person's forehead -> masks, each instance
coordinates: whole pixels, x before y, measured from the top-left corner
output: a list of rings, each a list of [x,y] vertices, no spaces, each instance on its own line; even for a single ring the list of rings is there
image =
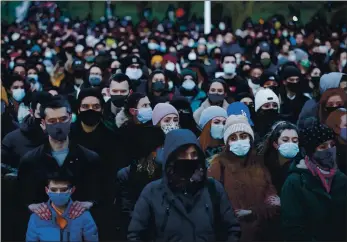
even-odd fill
[[[217,121],[218,120],[219,121],[223,121],[227,119],[224,117],[215,117],[211,120],[213,121]]]
[[[110,89],[127,89],[127,90],[129,89],[129,85],[127,81],[118,82],[114,81],[113,80],[110,84]]]
[[[63,107],[55,109],[51,108],[47,108],[45,109],[46,117],[47,118],[52,118],[59,117],[67,115],[67,111],[66,107]]]
[[[187,148],[184,152],[186,153],[190,153],[195,152],[197,151],[195,146],[193,145],[191,145],[188,147]]]
[[[90,71],[91,72],[96,73],[94,72],[101,73],[101,69],[98,67],[92,67]]]
[[[235,61],[236,60],[234,56],[227,56],[224,58],[224,62],[227,61]]]
[[[223,88],[223,85],[222,84],[218,82],[215,82],[211,84],[210,89],[213,88],[217,89],[222,88]]]
[[[139,106],[141,106],[141,105],[150,103],[149,99],[147,98],[149,97],[143,97],[145,98],[141,98],[138,103]]]
[[[12,85],[13,86],[23,86],[24,84],[24,82],[22,81],[14,81]]]
[[[164,79],[165,78],[164,74],[160,73],[156,74],[153,76],[153,79],[158,79],[159,78]]]
[[[22,66],[16,66],[14,69],[14,71],[23,71],[26,69]]]
[[[65,188],[69,187],[69,183],[68,182],[56,181],[50,181],[48,185],[49,188],[54,188],[52,187],[57,188]]]
[[[169,114],[165,116],[163,117],[165,118],[174,118],[178,117],[177,114]]]
[[[87,96],[89,97],[85,97],[82,101],[81,104],[100,104],[100,100],[97,98],[93,96]]]
[[[271,55],[267,52],[263,52],[261,55],[261,58],[268,57]]]
[[[248,97],[244,97],[246,98],[243,98],[239,101],[244,102],[252,102],[254,101],[250,98]]]
[[[286,129],[284,130],[283,130],[280,136],[281,137],[286,137],[284,136],[289,137],[298,137],[298,136],[297,132],[293,129]]]

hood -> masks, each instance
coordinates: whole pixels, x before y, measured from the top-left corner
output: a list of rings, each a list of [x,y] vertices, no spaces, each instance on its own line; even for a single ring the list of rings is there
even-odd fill
[[[29,115],[27,115],[23,120],[23,121],[20,125],[20,130],[24,133],[42,132],[43,132],[40,126],[37,126],[35,122],[35,118],[33,116]]]
[[[126,115],[124,111],[124,108],[122,108],[122,110],[118,113],[117,114],[115,119],[117,127],[120,128],[127,120],[128,122],[128,117]]]
[[[324,74],[320,79],[320,94],[322,94],[327,90],[331,88],[338,88],[342,77],[345,74],[338,72],[330,72],[332,73]]]

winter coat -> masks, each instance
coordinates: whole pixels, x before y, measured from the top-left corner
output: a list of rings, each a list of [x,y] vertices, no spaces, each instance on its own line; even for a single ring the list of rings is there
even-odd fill
[[[98,231],[95,223],[91,215],[88,211],[83,212],[80,216],[75,219],[69,219],[68,213],[71,206],[73,202],[70,199],[70,201],[62,216],[68,221],[67,225],[64,229],[60,229],[59,225],[56,222],[56,212],[51,205],[51,201],[48,201],[46,204],[51,212],[52,216],[51,220],[45,220],[41,219],[37,214],[33,213],[30,218],[26,235],[26,241],[30,242],[37,241],[89,241],[94,242],[99,241],[98,236]]]
[[[323,186],[321,181],[317,176],[313,176],[305,164],[304,159],[299,162],[293,163],[290,168],[290,173],[282,189],[281,198],[281,209],[283,233],[287,241],[346,241],[346,233],[347,177],[338,170],[333,179],[330,193],[327,193]]]
[[[197,241],[215,241],[216,239],[213,225],[215,216],[212,202],[210,194],[206,185],[201,188],[193,197],[187,198],[192,204],[189,212],[178,197],[180,194],[174,194],[169,187],[166,173],[164,171],[163,178],[150,183],[145,187],[136,203],[135,207],[128,231],[128,240],[133,241],[143,240],[152,233],[151,226],[153,226],[154,238],[155,241],[184,241],[188,242]],[[237,241],[239,234],[239,226],[226,195],[221,183],[215,182],[215,186],[219,199],[219,210],[221,222],[225,227],[225,233],[227,231],[228,241]],[[162,155],[163,166],[165,171],[166,162],[169,156],[180,147],[184,145],[191,144],[199,147],[196,137],[186,130],[179,130],[169,133],[166,137],[165,143]]]
[[[253,159],[252,164],[246,166],[237,164],[236,157],[232,158],[230,154],[223,152],[214,158],[208,171],[208,175],[222,182],[232,205],[235,210],[239,209],[252,210],[252,215],[248,218],[240,219],[241,229],[242,235],[240,241],[257,241],[262,239],[266,239],[267,235],[263,233],[262,228],[266,227],[271,219],[278,212],[278,208],[269,205],[265,203],[266,199],[270,196],[276,196],[276,192],[271,182],[270,176],[266,168],[258,163],[261,163],[252,156],[248,158]],[[230,160],[235,158],[235,161]]]
[[[20,159],[29,151],[43,144],[45,140],[45,136],[40,126],[34,124],[35,118],[29,115],[28,115],[21,124],[19,129],[17,129],[6,135],[2,141],[1,148],[1,157],[2,163],[9,165],[13,168],[17,169],[19,164]]]
[[[211,105],[208,99],[206,99],[197,110],[193,113],[194,119],[197,124],[199,124],[200,117],[202,113],[206,108],[211,107]],[[222,108],[226,110],[227,110],[227,109],[229,105],[229,103],[225,100],[223,100],[223,103]]]
[[[204,99],[205,101],[206,97],[206,93],[203,91],[199,91],[198,93],[190,102],[191,107],[193,112],[195,112],[200,106]]]
[[[312,99],[308,100],[307,100],[302,108],[297,121],[297,127],[298,125],[299,129],[303,129],[308,125],[310,125],[312,119],[313,120],[318,120],[318,108],[319,106],[316,100]]]
[[[5,111],[5,112],[1,114],[1,139],[2,139],[9,133],[19,128],[19,124],[15,120],[9,112]]]
[[[281,105],[280,109],[281,111],[282,117],[286,117],[285,120],[293,123],[297,123],[300,113],[304,105],[309,98],[300,93],[297,93],[296,97],[292,100],[288,98],[286,94],[281,96]]]
[[[21,159],[18,171],[18,177],[20,197],[21,204],[27,206],[34,203],[41,203],[47,200],[47,195],[45,192],[45,188],[47,184],[47,174],[57,172],[63,169],[69,170],[75,178],[76,187],[76,191],[72,196],[74,200],[98,202],[100,198],[100,158],[96,153],[77,144],[70,140],[69,147],[69,152],[61,168],[53,157],[52,158],[50,145],[48,139],[44,144],[26,153]]]
[[[218,78],[224,80],[226,83],[228,88],[227,91],[227,99],[226,99],[228,103],[232,103],[237,94],[242,93],[250,93],[250,89],[246,80],[241,77],[237,75],[235,75],[234,78],[230,79],[227,79],[223,77]]]

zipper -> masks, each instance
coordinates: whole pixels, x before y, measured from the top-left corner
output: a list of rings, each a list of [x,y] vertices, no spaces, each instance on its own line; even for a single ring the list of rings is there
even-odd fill
[[[60,241],[64,241],[63,238],[63,231],[65,230],[61,229],[60,230]]]
[[[165,229],[168,221],[168,219],[170,212],[170,207],[168,207],[170,206],[166,207],[165,217],[163,223],[161,227],[161,232],[164,232]]]

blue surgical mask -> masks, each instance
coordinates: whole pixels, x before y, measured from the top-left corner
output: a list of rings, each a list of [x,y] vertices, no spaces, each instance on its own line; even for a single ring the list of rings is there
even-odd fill
[[[298,154],[299,150],[299,148],[297,144],[296,143],[288,142],[280,145],[278,149],[282,157],[283,156],[285,158],[293,158]]]
[[[12,92],[12,96],[17,102],[21,102],[25,96],[26,94],[24,89],[20,88],[16,89],[15,88]]]
[[[194,81],[190,79],[187,80],[186,80],[182,83],[182,87],[187,90],[192,90],[194,89],[196,85]]]
[[[9,69],[12,70],[13,69],[15,65],[14,61],[11,61],[9,64]]]
[[[89,82],[92,86],[96,86],[100,85],[101,81],[101,77],[98,75],[90,75],[89,78]]]
[[[212,138],[217,139],[222,139],[223,137],[223,133],[224,125],[220,124],[216,125],[212,124],[211,127],[210,133],[211,133]]]
[[[230,151],[236,155],[237,156],[242,156],[240,157],[247,155],[250,149],[250,139],[246,139],[244,140],[239,140],[232,142],[229,143],[230,149]]]
[[[31,74],[27,76],[28,81],[29,80],[34,79],[36,83],[38,80],[38,75],[36,74]]]
[[[54,205],[58,206],[62,206],[66,205],[69,201],[71,196],[71,192],[57,193],[52,192],[48,192],[49,199],[53,202]]]
[[[159,49],[159,45],[156,43],[151,42],[147,44],[149,45],[148,46],[149,50],[155,50]]]
[[[160,46],[160,51],[164,53],[166,52],[166,46]]]
[[[138,109],[137,119],[142,123],[145,123],[151,120],[152,118],[152,112],[153,114],[152,108],[148,107],[150,108],[142,108]]]

